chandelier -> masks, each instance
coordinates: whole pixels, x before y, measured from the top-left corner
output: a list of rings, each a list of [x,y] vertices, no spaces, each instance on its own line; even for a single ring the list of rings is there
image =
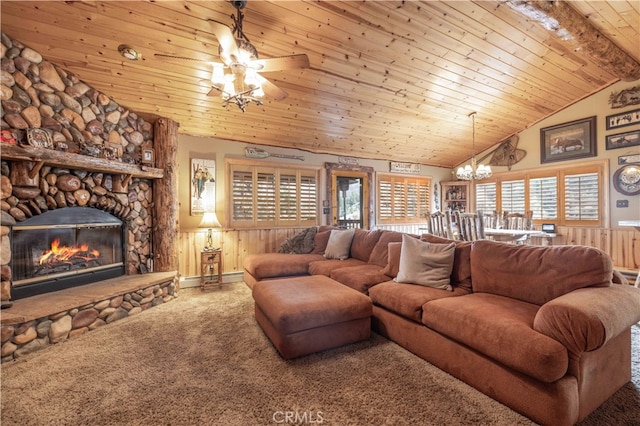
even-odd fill
[[[219,53],[220,57],[224,64],[214,63],[211,79],[212,91],[220,91],[224,107],[230,104],[235,104],[244,112],[247,105],[253,102],[258,105],[263,105],[262,100],[264,93],[262,86],[262,80],[256,71],[254,61],[258,59],[258,52],[243,32],[242,23],[244,16],[241,9],[245,7],[246,2],[233,2],[237,12],[237,17],[231,14],[234,24],[232,31],[236,44],[220,42]]]
[[[473,180],[477,179],[479,180],[483,179],[488,178],[492,175],[492,171],[489,165],[484,165],[482,164],[478,165],[475,156],[475,118],[476,112],[471,112],[468,116],[472,118],[473,127],[472,144],[472,151],[471,164],[464,167],[459,167],[456,174],[457,178],[461,180]]]

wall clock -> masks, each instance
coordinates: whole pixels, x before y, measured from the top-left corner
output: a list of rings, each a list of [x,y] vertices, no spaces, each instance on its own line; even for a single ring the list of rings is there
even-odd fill
[[[636,163],[632,164],[629,164],[617,170],[614,175],[614,186],[616,190],[622,194],[630,196],[640,194],[640,163]]]

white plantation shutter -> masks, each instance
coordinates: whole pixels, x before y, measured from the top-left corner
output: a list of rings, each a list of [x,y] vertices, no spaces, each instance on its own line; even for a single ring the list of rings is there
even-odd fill
[[[391,181],[389,180],[380,180],[378,186],[378,220],[382,222],[392,222],[393,216],[392,186]]]
[[[492,212],[496,210],[497,203],[496,194],[496,183],[494,182],[488,183],[476,184],[475,188],[476,206],[476,210],[484,212]]]
[[[514,181],[505,181],[501,183],[501,209],[510,213],[525,213],[525,187],[524,180],[518,180]]]
[[[557,182],[558,180],[556,176],[551,177],[531,178],[529,181],[529,210],[533,211],[533,220],[554,220],[558,218],[558,193]]]
[[[420,178],[378,174],[378,216],[377,223],[415,223],[424,222],[430,211],[430,193],[431,181],[427,178]]]
[[[231,221],[230,226],[242,228],[253,227],[304,226],[314,226],[318,224],[318,169],[311,170],[282,167],[273,167],[255,166],[230,162],[231,186]]]
[[[565,189],[564,194],[565,203],[564,207],[565,211],[565,221],[595,221],[599,220],[599,181],[597,173],[583,173],[585,174],[565,175],[564,180]]]

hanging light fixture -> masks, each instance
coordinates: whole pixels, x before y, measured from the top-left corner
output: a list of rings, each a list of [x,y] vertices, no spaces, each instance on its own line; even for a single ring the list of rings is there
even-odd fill
[[[475,156],[475,118],[476,112],[471,112],[468,116],[472,118],[473,127],[472,144],[472,151],[471,164],[464,167],[459,167],[456,174],[457,178],[461,180],[473,180],[477,179],[479,180],[487,178],[492,175],[492,171],[489,165],[484,165],[482,164],[478,165]]]
[[[234,27],[231,34],[217,35],[220,42],[219,54],[224,64],[213,64],[212,77],[211,75],[212,90],[220,92],[225,108],[228,104],[236,104],[244,113],[247,105],[253,102],[258,105],[262,105],[264,94],[261,77],[257,74],[254,63],[258,58],[258,52],[243,32],[242,23],[244,16],[241,10],[246,6],[246,1],[236,1],[232,3],[236,6],[237,16],[231,15],[234,22]],[[229,39],[233,33],[232,40]]]

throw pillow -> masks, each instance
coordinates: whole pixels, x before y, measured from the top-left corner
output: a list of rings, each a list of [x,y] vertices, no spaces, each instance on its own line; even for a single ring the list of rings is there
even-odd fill
[[[331,230],[322,231],[318,230],[314,237],[314,242],[315,246],[311,253],[314,254],[324,254],[325,250],[327,246],[331,231]]]
[[[385,268],[381,272],[386,275],[390,277],[395,278],[398,274],[400,261],[402,242],[392,242],[388,244],[388,262]]]
[[[310,253],[314,248],[314,239],[316,232],[316,227],[308,228],[293,236],[284,241],[278,250],[278,253],[303,254]]]
[[[352,228],[349,230],[332,230],[330,234],[324,256],[328,259],[338,259],[343,260],[349,258],[351,245],[355,232]]]
[[[403,235],[399,267],[398,274],[394,281],[401,283],[411,283],[441,289],[452,291],[453,289],[450,283],[450,277],[453,267],[455,248],[455,243],[441,244],[423,242],[417,239]]]

